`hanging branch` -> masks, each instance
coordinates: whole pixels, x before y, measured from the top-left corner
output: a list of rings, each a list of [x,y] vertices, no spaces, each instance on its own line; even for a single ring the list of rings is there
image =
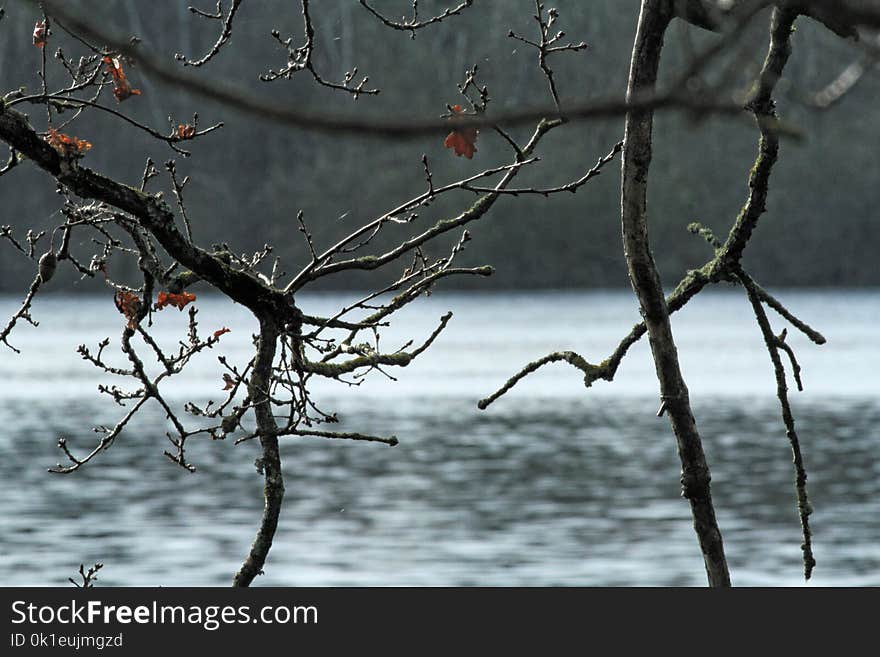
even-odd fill
[[[690,503],[696,531],[703,555],[710,586],[730,586],[730,577],[710,492],[710,473],[689,401],[688,390],[681,372],[662,285],[650,250],[647,220],[647,183],[652,151],[653,110],[638,110],[627,113],[623,153],[621,199],[624,247],[630,279],[638,297],[648,334],[661,391],[662,408],[667,411],[677,443],[682,467],[682,494]],[[643,0],[633,53],[628,88],[628,97],[653,92],[656,84],[664,35],[671,18],[666,2],[659,0]]]
[[[809,580],[816,563],[812,550],[812,535],[809,523],[809,517],[812,512],[806,489],[807,476],[798,436],[795,427],[795,422],[789,401],[784,367],[779,353],[780,349],[786,352],[791,360],[793,371],[799,390],[802,390],[799,367],[790,346],[785,343],[785,331],[779,337],[773,333],[770,323],[762,305],[761,297],[755,284],[745,272],[740,271],[738,276],[746,292],[765,342],[774,370],[777,387],[777,396],[780,402],[783,420],[791,447],[795,474],[795,483],[797,498],[797,505],[802,528],[803,540],[801,547],[803,553],[804,577]]]

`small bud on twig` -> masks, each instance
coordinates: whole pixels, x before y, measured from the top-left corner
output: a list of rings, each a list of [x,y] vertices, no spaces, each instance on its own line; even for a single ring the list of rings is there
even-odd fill
[[[50,250],[41,256],[39,263],[39,276],[43,284],[47,283],[53,276],[57,267],[57,257],[54,252]]]

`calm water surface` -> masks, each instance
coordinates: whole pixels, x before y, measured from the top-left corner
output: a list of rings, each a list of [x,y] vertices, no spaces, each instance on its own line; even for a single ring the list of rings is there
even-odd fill
[[[285,439],[282,448],[287,486],[286,506],[261,585],[703,585],[705,578],[686,502],[679,498],[679,466],[667,420],[656,418],[657,388],[647,343],[632,348],[615,381],[584,389],[579,373],[566,365],[548,366],[484,413],[474,406],[523,364],[555,349],[575,349],[594,362],[606,357],[639,316],[628,292],[475,295],[438,294],[412,305],[381,342],[391,350],[429,333],[446,309],[456,316],[429,352],[391,380],[373,377],[356,389],[329,382],[316,387],[316,400],[343,418],[341,429],[398,435],[399,447],[309,439]],[[24,353],[0,352],[0,491],[7,511],[0,518],[0,571],[4,585],[63,585],[81,562],[104,561],[101,583],[120,585],[226,585],[249,547],[262,508],[261,481],[253,466],[257,445],[194,441],[188,454],[199,470],[191,475],[164,459],[166,419],[151,405],[111,449],[73,476],[48,475],[45,469],[60,460],[55,444],[60,435],[82,451],[94,445],[93,425],[117,421],[119,409],[96,393],[98,383],[111,383],[75,354],[76,345],[118,338],[122,322],[110,299],[44,297],[33,312],[41,327],[21,327],[12,340]],[[747,304],[736,291],[712,291],[674,316],[674,330],[713,475],[713,495],[736,585],[803,585],[790,450],[779,418],[772,369]],[[800,361],[807,391],[791,394],[809,473],[817,567],[812,584],[880,586],[880,353],[877,348],[880,291],[780,292],[791,309],[824,333],[830,342],[819,348],[789,331]],[[241,309],[211,298],[197,301],[204,331],[229,326],[222,350],[234,363],[247,360],[254,323]],[[221,399],[221,373],[216,350],[202,354],[187,373],[164,389],[175,401]],[[185,314],[167,311],[157,317],[156,333],[170,346],[183,336]],[[300,298],[306,313],[330,313],[355,295],[326,294]],[[9,316],[19,300],[0,296],[0,315]]]

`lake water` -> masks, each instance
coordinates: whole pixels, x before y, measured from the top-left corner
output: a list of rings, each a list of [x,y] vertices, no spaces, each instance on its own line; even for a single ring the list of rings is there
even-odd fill
[[[659,393],[646,340],[632,348],[613,383],[600,382],[585,390],[579,372],[564,364],[549,365],[484,412],[474,406],[522,365],[555,349],[573,349],[595,362],[606,357],[639,316],[630,292],[488,294],[436,294],[412,305],[381,338],[386,349],[430,333],[446,309],[456,315],[432,348],[391,381],[377,375],[356,389],[330,382],[316,388],[316,399],[343,419],[340,429],[399,436],[400,446],[285,438],[282,447],[287,491],[281,524],[260,585],[701,585],[706,581],[687,503],[679,497],[679,464],[667,420],[655,417]],[[226,585],[250,546],[262,506],[261,479],[253,467],[258,445],[193,440],[188,455],[199,471],[190,475],[164,458],[166,420],[152,404],[107,451],[82,470],[66,477],[45,472],[60,459],[55,444],[61,435],[78,451],[91,449],[95,424],[116,422],[120,409],[95,391],[104,378],[74,352],[78,344],[118,338],[122,323],[110,298],[43,297],[33,312],[41,327],[20,326],[12,340],[24,353],[0,352],[0,487],[6,512],[0,516],[0,579],[4,585],[65,585],[80,563],[104,562],[99,585]],[[713,494],[735,585],[803,585],[790,450],[780,418],[772,368],[746,300],[736,289],[706,291],[673,318],[673,327],[713,476]],[[811,585],[880,585],[880,291],[778,291],[791,310],[823,332],[829,343],[819,348],[789,329],[789,339],[801,362],[806,391],[791,394],[809,474],[816,568]],[[247,360],[254,323],[242,310],[219,299],[198,299],[203,330],[231,327],[221,346],[232,363]],[[221,399],[222,382],[217,349],[198,356],[188,373],[164,389],[174,401]],[[182,337],[185,315],[168,309],[157,317],[156,333],[171,346]],[[308,313],[330,313],[356,296],[329,292],[299,299]],[[20,300],[0,296],[0,316],[9,317]],[[772,316],[777,333],[785,324]]]

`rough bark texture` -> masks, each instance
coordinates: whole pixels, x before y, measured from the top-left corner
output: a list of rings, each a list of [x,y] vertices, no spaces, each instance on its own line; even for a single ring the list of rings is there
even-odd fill
[[[257,462],[258,469],[264,473],[264,509],[260,526],[249,553],[233,581],[233,586],[246,587],[261,573],[273,541],[278,522],[285,490],[283,480],[278,440],[278,427],[273,415],[268,392],[279,333],[279,329],[271,318],[261,319],[258,349],[249,385],[249,397],[253,400],[262,451],[262,455]]]
[[[725,257],[718,267],[729,273],[739,266],[743,253],[760,218],[766,210],[770,176],[779,156],[779,136],[772,127],[777,116],[772,95],[792,52],[790,38],[797,15],[794,11],[774,9],[771,20],[771,41],[761,72],[748,104],[754,115],[761,134],[757,159],[752,168],[749,179],[749,199],[739,215],[724,246]]]
[[[176,227],[173,213],[161,198],[122,184],[62,156],[35,132],[24,115],[0,102],[0,138],[36,164],[80,197],[101,201],[132,215],[147,229],[174,259],[239,303],[258,313],[272,313],[288,322],[298,321],[296,309],[281,291],[271,289],[251,274],[232,268],[219,257],[200,248],[188,240]]]
[[[730,586],[730,581],[721,534],[716,521],[710,490],[710,473],[690,405],[687,388],[681,373],[662,286],[649,246],[647,219],[647,183],[652,151],[653,111],[638,110],[627,113],[623,157],[621,211],[624,246],[630,279],[638,298],[647,329],[664,406],[676,437],[682,468],[682,495],[689,500],[710,586]],[[628,89],[628,99],[654,93],[665,32],[672,17],[672,9],[668,0],[643,0],[632,60]]]

